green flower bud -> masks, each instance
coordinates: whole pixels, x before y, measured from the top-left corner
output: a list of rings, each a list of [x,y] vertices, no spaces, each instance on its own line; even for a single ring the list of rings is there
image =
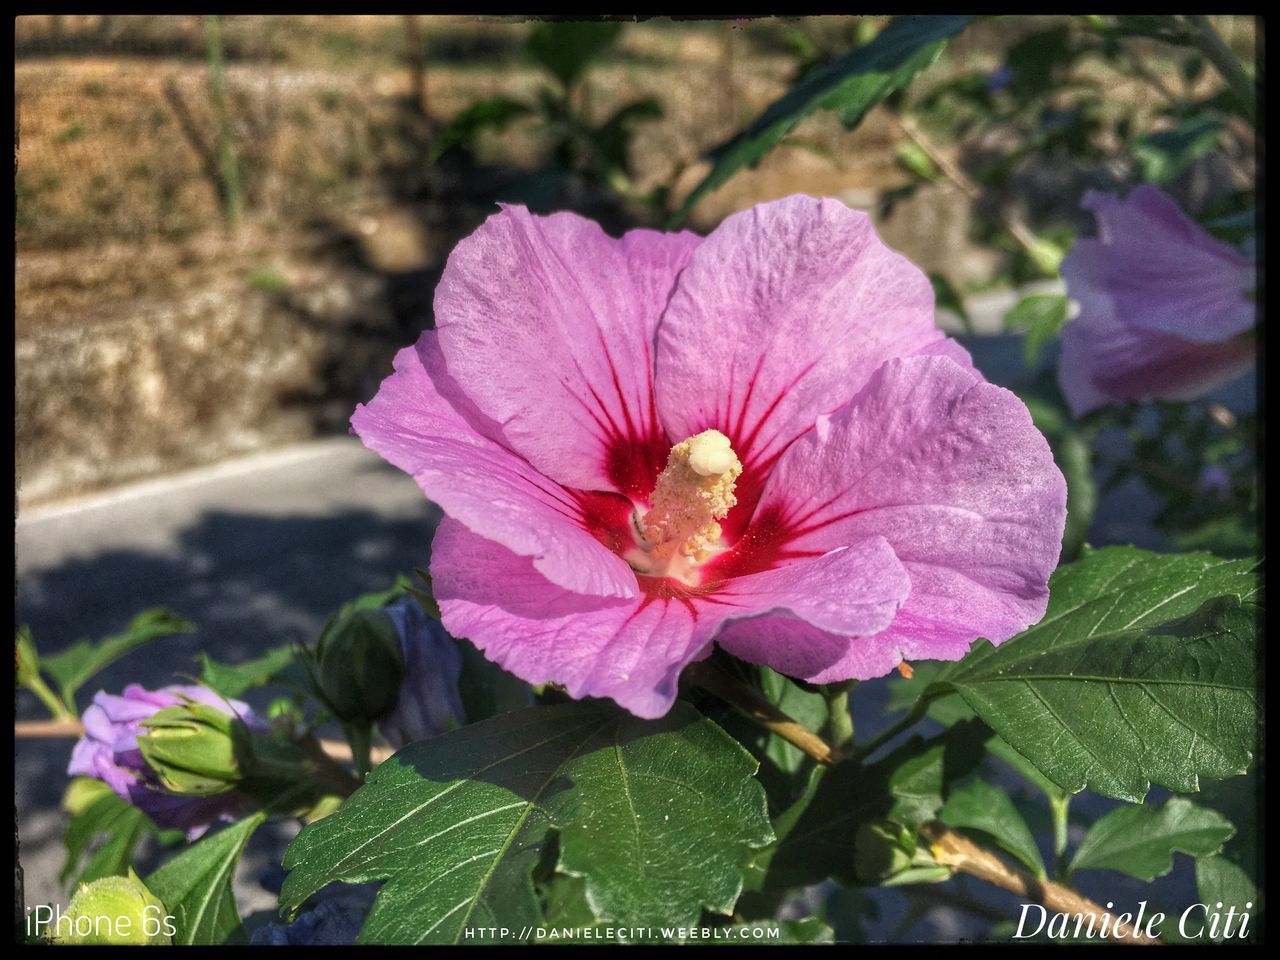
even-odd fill
[[[143,724],[144,732],[138,736],[138,746],[147,764],[157,775],[162,786],[174,793],[190,796],[211,796],[230,791],[242,777],[246,762],[251,755],[248,732],[240,720],[205,704],[191,702],[159,710]]]
[[[404,659],[394,621],[382,610],[357,608],[332,619],[321,635],[316,648],[317,680],[321,692],[338,718],[348,723],[369,724],[389,712],[396,703],[404,673]]]
[[[855,838],[854,862],[856,878],[867,883],[876,883],[909,867],[912,860],[912,853],[903,847],[900,829],[885,821],[874,821],[861,824]]]
[[[58,944],[125,945],[171,945],[174,930],[173,921],[163,903],[151,893],[131,869],[128,875],[105,877],[80,887],[72,899],[65,914],[58,919],[53,939]]]

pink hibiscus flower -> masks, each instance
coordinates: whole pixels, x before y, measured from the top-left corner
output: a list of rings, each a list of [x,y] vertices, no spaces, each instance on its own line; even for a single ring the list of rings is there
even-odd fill
[[[435,294],[436,329],[396,355],[393,373],[351,420],[364,443],[413,477],[446,514],[435,535],[430,569],[444,625],[530,683],[558,682],[574,697],[607,696],[640,717],[659,717],[672,706],[680,671],[719,644],[735,655],[814,682],[882,676],[904,658],[957,659],[979,635],[998,643],[1042,617],[1065,520],[1065,482],[1022,402],[974,372],[966,352],[935,329],[932,285],[914,265],[879,241],[866,215],[834,201],[795,196],[731,216],[707,237],[636,230],[614,240],[592,222],[566,212],[537,218],[521,207],[505,207],[454,249]]]
[[[1077,241],[1061,266],[1070,296],[1080,304],[1080,315],[1064,329],[1058,379],[1072,412],[1076,417],[1102,406],[1118,403],[1194,399],[1249,369],[1255,363],[1256,342],[1247,332],[1255,325],[1256,306],[1245,294],[1256,285],[1254,264],[1229,245],[1214,238],[1183,213],[1171,198],[1155,187],[1144,184],[1125,198],[1089,191],[1081,204],[1095,213],[1099,237]]]

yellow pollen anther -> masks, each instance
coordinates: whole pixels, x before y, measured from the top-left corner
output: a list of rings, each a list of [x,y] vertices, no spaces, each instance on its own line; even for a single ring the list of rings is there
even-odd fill
[[[700,563],[711,555],[711,547],[720,539],[722,531],[719,523],[737,502],[733,489],[743,467],[725,435],[712,428],[674,445],[669,455],[667,466],[659,476],[651,500],[651,508],[640,521],[640,528],[653,560],[664,561],[678,555]]]

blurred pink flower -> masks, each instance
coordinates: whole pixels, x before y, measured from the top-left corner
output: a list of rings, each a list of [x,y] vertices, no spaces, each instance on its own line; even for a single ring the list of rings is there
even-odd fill
[[[1096,214],[1099,237],[1077,241],[1061,266],[1069,296],[1080,304],[1080,314],[1064,329],[1058,380],[1074,416],[1114,403],[1194,399],[1251,368],[1257,347],[1250,331],[1255,324],[1256,306],[1246,294],[1255,287],[1254,264],[1227,244],[1212,237],[1181,211],[1174,201],[1156,187],[1147,185],[1136,188],[1125,198],[1089,191],[1082,204]]]
[[[965,351],[935,329],[932,287],[923,272],[879,241],[866,215],[831,200],[795,196],[730,216],[707,237],[639,230],[611,239],[594,223],[565,212],[537,218],[521,207],[504,207],[453,251],[435,295],[436,329],[396,355],[393,373],[351,420],[365,444],[412,476],[445,513],[435,537],[430,568],[445,627],[529,683],[558,682],[574,697],[604,696],[645,718],[668,711],[683,667],[708,655],[716,641],[736,656],[815,682],[880,676],[904,659],[957,659],[979,635],[1000,642],[1042,617],[1065,519],[1065,483],[1021,400],[976,374]]]

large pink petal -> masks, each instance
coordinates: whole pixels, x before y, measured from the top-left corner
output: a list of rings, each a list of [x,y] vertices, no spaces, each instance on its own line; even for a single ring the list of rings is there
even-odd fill
[[[669,434],[678,440],[713,426],[728,435],[745,466],[739,501],[752,501],[769,466],[791,440],[808,430],[818,417],[847,403],[885,359],[931,349],[943,336],[935,327],[933,290],[922,271],[879,241],[868,216],[833,200],[794,196],[729,216],[692,254],[659,326],[656,377],[659,412]]]
[[[710,643],[695,636],[695,617],[685,604],[647,599],[609,600],[570,593],[548,582],[531,562],[447,517],[439,524],[432,547],[431,575],[444,626],[454,636],[465,637],[506,670],[533,684],[552,682],[563,684],[571,697],[609,697],[639,717],[652,718],[665,714],[674,700],[681,668],[708,653]]]
[[[435,295],[435,320],[448,370],[475,405],[500,424],[511,447],[548,477],[578,489],[616,491],[638,499],[647,498],[671,446],[657,419],[653,394],[653,334],[677,275],[700,239],[691,233],[667,234],[638,230],[619,239],[609,238],[596,223],[566,212],[537,218],[521,206],[505,207],[454,248]]]
[[[580,499],[543,475],[491,437],[498,427],[473,408],[446,371],[433,332],[427,331],[415,346],[401,350],[394,359],[394,371],[367,405],[358,406],[350,422],[365,444],[414,478],[426,495],[454,519],[527,559],[547,580],[575,593],[607,597],[634,597],[638,590],[636,577],[627,564],[584,529]]]
[[[886,633],[855,644],[861,652],[808,678],[821,682],[858,675],[866,658],[882,662],[900,654],[943,659],[958,658],[979,635],[997,644],[1040,618],[1047,602],[1047,580],[1057,561],[1065,519],[1065,483],[1043,436],[1035,429],[1024,404],[1008,390],[989,384],[944,356],[891,360],[882,366],[853,401],[790,446],[768,481],[754,521],[777,524],[790,550],[824,550],[878,536],[886,538],[911,577],[911,594]]]
[[[665,582],[640,599],[613,602],[568,593],[547,582],[526,560],[445,518],[433,544],[432,577],[444,624],[452,634],[467,638],[507,670],[532,683],[559,682],[575,697],[608,696],[640,717],[664,715],[674,699],[681,669],[706,655],[723,624],[763,618],[815,623],[843,634],[872,633],[889,625],[910,588],[908,577],[886,542],[877,538],[818,557],[731,581],[706,592],[681,590]],[[850,641],[844,640],[814,650],[750,649],[751,659],[765,663],[789,663],[788,657],[803,657],[814,663],[829,663],[848,653]]]
[[[847,548],[839,548],[814,559],[795,562],[782,567],[733,580],[725,589],[725,596],[745,608],[725,617],[716,639],[728,652],[751,662],[763,664],[791,676],[814,676],[859,653],[861,638],[888,629],[911,591],[911,579],[885,539],[873,536]]]

